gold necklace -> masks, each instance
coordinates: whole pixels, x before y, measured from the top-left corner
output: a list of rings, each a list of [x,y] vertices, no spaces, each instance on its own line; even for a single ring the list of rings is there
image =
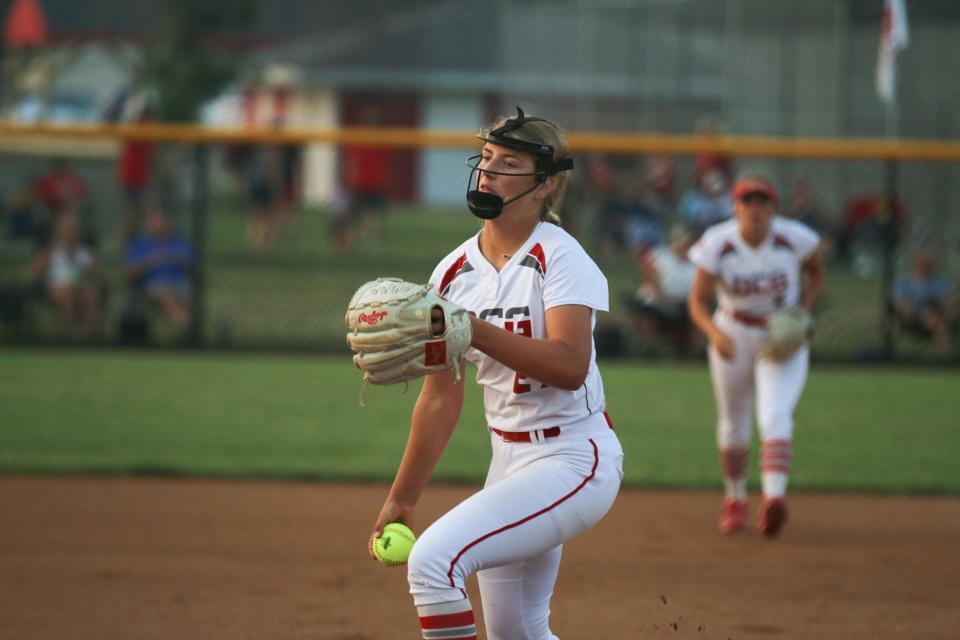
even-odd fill
[[[526,235],[524,240],[521,244],[521,247],[527,240],[532,234],[537,225],[542,221],[539,220],[538,219],[530,230]],[[502,253],[502,258],[506,260],[510,260],[513,254],[509,253]],[[482,230],[481,233],[482,236]]]

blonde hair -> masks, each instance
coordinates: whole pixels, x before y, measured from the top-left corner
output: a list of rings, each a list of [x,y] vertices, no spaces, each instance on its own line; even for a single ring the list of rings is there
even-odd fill
[[[511,137],[526,141],[550,145],[554,150],[552,158],[556,160],[567,157],[569,153],[569,147],[565,137],[559,126],[548,120],[536,120],[525,123],[521,126],[506,133],[506,137]],[[554,175],[555,181],[554,187],[551,193],[544,201],[540,214],[540,220],[552,223],[558,226],[562,226],[562,222],[558,212],[560,208],[569,179],[567,171],[560,171]],[[510,119],[516,116],[502,116],[489,128],[492,130],[502,126]]]

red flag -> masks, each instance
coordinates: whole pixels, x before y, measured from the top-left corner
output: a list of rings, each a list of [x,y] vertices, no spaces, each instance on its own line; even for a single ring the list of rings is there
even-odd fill
[[[883,101],[889,104],[894,102],[896,93],[896,59],[898,52],[906,48],[909,42],[907,18],[905,0],[885,0],[876,72],[876,87],[878,95]]]

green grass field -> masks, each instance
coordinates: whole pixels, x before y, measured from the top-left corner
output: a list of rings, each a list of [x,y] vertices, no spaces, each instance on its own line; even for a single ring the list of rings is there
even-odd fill
[[[358,406],[359,378],[346,353],[339,357],[229,355],[126,351],[60,351],[0,349],[0,473],[166,474],[234,477],[380,481],[392,478],[405,442],[410,411],[419,387],[367,387],[364,407]],[[791,484],[796,489],[960,494],[955,452],[960,449],[957,391],[960,375],[946,370],[836,368],[815,366],[796,415],[795,470]],[[656,365],[601,362],[608,398],[608,407],[626,451],[626,482],[632,485],[686,488],[717,487],[718,471],[713,442],[714,409],[706,365]],[[485,474],[489,446],[477,385],[469,381],[466,407],[452,442],[438,467],[437,478],[475,483]]]

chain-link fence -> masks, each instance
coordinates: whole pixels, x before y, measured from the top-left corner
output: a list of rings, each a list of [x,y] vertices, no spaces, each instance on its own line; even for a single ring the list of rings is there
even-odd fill
[[[431,134],[416,130],[344,130],[320,132],[225,134],[154,127],[139,148],[130,140],[131,130],[104,129],[96,135],[33,130],[7,135],[0,151],[3,227],[0,244],[3,338],[8,343],[89,343],[343,351],[343,311],[356,286],[369,279],[386,274],[423,282],[439,260],[480,226],[463,205],[469,171],[463,162],[476,148],[469,133]],[[604,355],[653,356],[699,356],[703,350],[695,334],[688,344],[639,313],[648,292],[652,251],[665,251],[675,228],[698,229],[713,217],[729,215],[728,182],[737,171],[756,168],[772,176],[781,189],[781,213],[807,222],[823,234],[828,280],[819,308],[814,357],[839,360],[949,358],[928,328],[903,326],[889,313],[890,288],[909,271],[918,252],[937,257],[936,270],[955,284],[958,270],[960,148],[943,144],[741,139],[570,133],[576,167],[562,213],[567,229],[577,236],[608,276],[612,309],[598,324],[598,343]],[[151,211],[161,211],[190,248],[187,281],[176,290],[181,309],[144,285],[137,271],[137,237],[150,223]],[[139,152],[149,157],[149,171],[139,179],[131,178],[132,167]],[[66,218],[78,221],[77,240],[71,238]],[[90,272],[78,246],[97,262]]]

